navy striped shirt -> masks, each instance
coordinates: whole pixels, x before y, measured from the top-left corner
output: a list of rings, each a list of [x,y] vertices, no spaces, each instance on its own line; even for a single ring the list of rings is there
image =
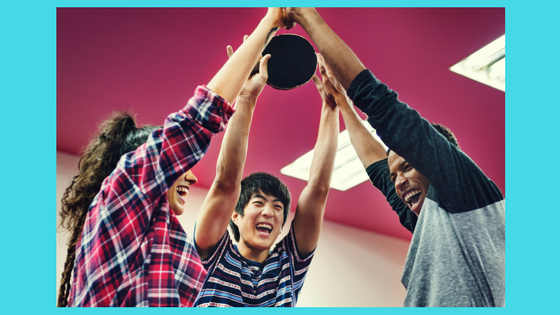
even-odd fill
[[[264,262],[260,263],[243,258],[230,238],[227,230],[211,256],[202,262],[208,273],[203,288],[196,301],[194,306],[203,307],[240,307],[244,306],[257,307],[292,307],[296,305],[297,298],[302,286],[310,263],[314,254],[314,250],[306,257],[300,257],[298,252],[293,227],[289,232],[275,247]]]

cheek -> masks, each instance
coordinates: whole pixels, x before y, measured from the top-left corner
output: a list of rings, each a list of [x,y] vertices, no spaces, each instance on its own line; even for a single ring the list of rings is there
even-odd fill
[[[284,215],[283,211],[280,211],[280,213],[278,213],[277,218],[278,223],[281,228],[283,221],[284,223],[283,217],[284,219]]]
[[[172,198],[173,200],[173,195],[171,190],[170,189],[167,193],[167,197],[166,195],[167,201],[169,203],[171,203]]]
[[[417,182],[422,186],[423,190],[427,193],[427,189],[428,189],[430,184],[426,177],[425,177],[421,174],[418,172],[416,170],[414,176]]]

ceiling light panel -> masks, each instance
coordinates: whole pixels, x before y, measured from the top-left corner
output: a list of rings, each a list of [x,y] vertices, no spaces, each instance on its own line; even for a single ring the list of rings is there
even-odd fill
[[[485,46],[450,68],[450,70],[461,75],[503,91],[505,92],[505,34],[489,44]]]
[[[341,191],[345,191],[369,179],[369,178],[351,143],[347,129],[339,134],[338,141],[337,154],[335,158],[335,163],[330,187]],[[311,164],[314,150],[311,150],[280,170],[282,174],[303,180],[308,181]],[[375,131],[367,121],[362,121],[362,123],[379,143],[387,150],[385,145],[377,135]]]

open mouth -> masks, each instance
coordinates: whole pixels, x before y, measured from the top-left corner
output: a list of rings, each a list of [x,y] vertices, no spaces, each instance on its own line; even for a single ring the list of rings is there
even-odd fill
[[[183,197],[184,199],[188,194],[188,192],[189,188],[185,186],[178,186],[176,189],[177,194],[183,203],[184,203]]]
[[[273,228],[271,224],[267,223],[258,223],[256,226],[256,228],[258,232],[263,234],[270,235],[270,232],[271,234]]]
[[[415,189],[406,193],[404,197],[403,198],[405,202],[409,207],[412,211],[416,212],[416,209],[419,203],[422,191],[419,189]]]

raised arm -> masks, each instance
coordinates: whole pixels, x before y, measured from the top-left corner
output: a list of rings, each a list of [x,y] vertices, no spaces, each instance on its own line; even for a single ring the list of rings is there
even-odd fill
[[[263,50],[268,42],[274,35],[279,28],[284,27],[282,8],[269,8],[267,13],[250,36],[244,42],[207,85],[210,89],[224,98],[229,102],[233,103],[258,60]]]
[[[384,146],[376,140],[363,124],[354,107],[341,85],[333,76],[328,65],[325,63],[325,68],[328,75],[331,79],[332,84],[339,92],[333,93],[336,103],[340,110],[349,134],[351,142],[368,174],[373,185],[383,193],[391,207],[397,214],[402,225],[413,233],[417,219],[417,215],[412,212],[400,199],[396,194],[394,186],[389,177],[389,171],[386,160],[387,156]]]
[[[365,168],[376,162],[387,158],[386,151],[382,144],[378,142],[363,124],[351,101],[344,92],[335,94],[336,98],[335,100],[340,110],[350,137],[350,140],[357,153],[360,160]]]
[[[296,213],[292,224],[297,242],[298,250],[300,255],[305,256],[315,249],[319,238],[321,228],[335,160],[339,128],[339,111],[334,101],[332,84],[326,73],[322,58],[318,55],[319,64],[322,78],[322,82],[315,74],[313,79],[323,100],[317,141],[315,145],[308,183],[302,192],[298,201]]]
[[[225,133],[216,167],[216,177],[202,206],[197,219],[195,234],[195,240],[199,255],[203,260],[210,255],[218,242],[227,229],[228,223],[240,195],[240,184],[246,159],[248,138],[253,114],[257,99],[268,79],[267,65],[270,55],[266,55],[261,59],[259,73],[247,80],[236,102],[236,112],[233,116]],[[234,55],[230,46],[228,46],[228,54],[232,59]],[[247,41],[247,35],[243,40]]]
[[[294,23],[299,24],[309,35],[321,54],[323,55],[326,62],[330,67],[334,75],[340,82],[346,91],[355,77],[361,72],[366,69],[359,59],[350,48],[324,21],[315,8],[286,8],[285,15],[285,21],[288,28],[294,27]]]

